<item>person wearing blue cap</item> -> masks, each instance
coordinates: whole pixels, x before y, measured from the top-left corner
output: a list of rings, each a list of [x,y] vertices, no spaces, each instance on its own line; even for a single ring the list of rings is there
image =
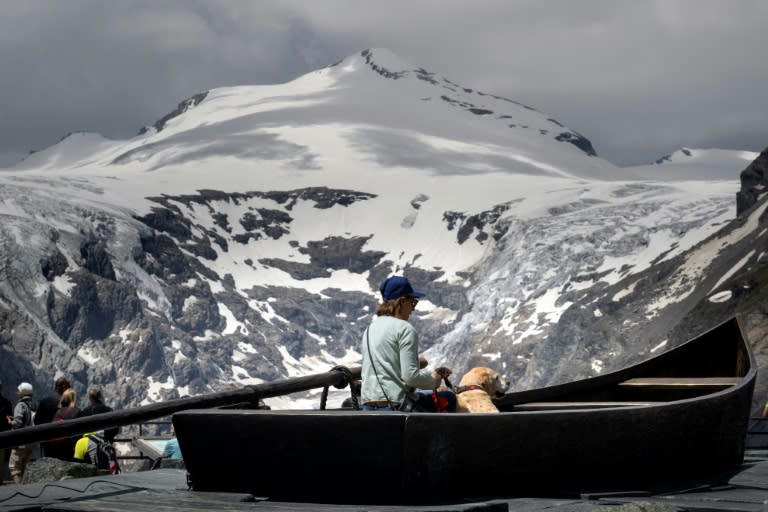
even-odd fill
[[[443,379],[451,375],[451,370],[443,367],[430,371],[422,368],[418,354],[418,334],[408,319],[425,293],[414,290],[408,279],[402,276],[391,276],[379,286],[383,302],[378,307],[375,318],[363,335],[362,346],[363,356],[361,398],[363,411],[388,411],[399,410],[408,396],[415,400],[419,412],[437,412],[443,409],[454,413],[456,405],[455,395],[448,391],[436,391]],[[414,393],[414,389],[431,390],[427,392]]]

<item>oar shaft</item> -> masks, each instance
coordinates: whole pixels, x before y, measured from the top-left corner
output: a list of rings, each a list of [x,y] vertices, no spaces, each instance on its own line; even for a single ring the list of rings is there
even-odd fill
[[[53,423],[38,425],[0,433],[0,449],[64,437],[70,437],[78,434],[145,422],[170,415],[181,410],[219,407],[246,402],[256,403],[260,399],[280,396],[326,386],[338,386],[345,383],[345,375],[338,371],[331,371],[326,373],[288,379],[244,387],[240,389],[172,400],[143,406]],[[353,378],[360,379],[361,368],[349,368]]]

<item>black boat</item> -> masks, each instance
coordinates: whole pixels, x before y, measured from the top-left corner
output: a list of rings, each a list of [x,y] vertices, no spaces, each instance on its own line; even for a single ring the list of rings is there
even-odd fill
[[[727,473],[742,464],[757,364],[735,318],[683,344],[631,367],[581,381],[507,395],[495,401],[501,414],[464,414],[382,413],[341,410],[325,411],[212,409],[177,412],[172,418],[194,491],[243,492],[276,500],[326,503],[417,504],[516,496],[569,495],[587,492],[649,488],[674,481],[693,480]]]

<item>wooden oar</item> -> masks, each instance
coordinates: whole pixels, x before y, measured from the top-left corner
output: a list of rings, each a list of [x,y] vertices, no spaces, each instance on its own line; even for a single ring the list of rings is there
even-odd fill
[[[38,425],[0,433],[0,449],[96,431],[115,427],[140,423],[167,416],[182,410],[219,407],[247,402],[255,403],[259,400],[327,386],[343,386],[346,382],[346,376],[340,371],[331,371],[325,373],[249,386],[240,389],[166,401],[143,406],[53,423]],[[361,367],[349,368],[354,379],[360,379]]]

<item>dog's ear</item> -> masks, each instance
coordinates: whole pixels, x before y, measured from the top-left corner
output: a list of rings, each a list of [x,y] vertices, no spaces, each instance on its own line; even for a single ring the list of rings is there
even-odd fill
[[[492,396],[495,393],[497,380],[498,380],[498,374],[490,368],[485,368],[483,372],[483,386],[488,394]]]

